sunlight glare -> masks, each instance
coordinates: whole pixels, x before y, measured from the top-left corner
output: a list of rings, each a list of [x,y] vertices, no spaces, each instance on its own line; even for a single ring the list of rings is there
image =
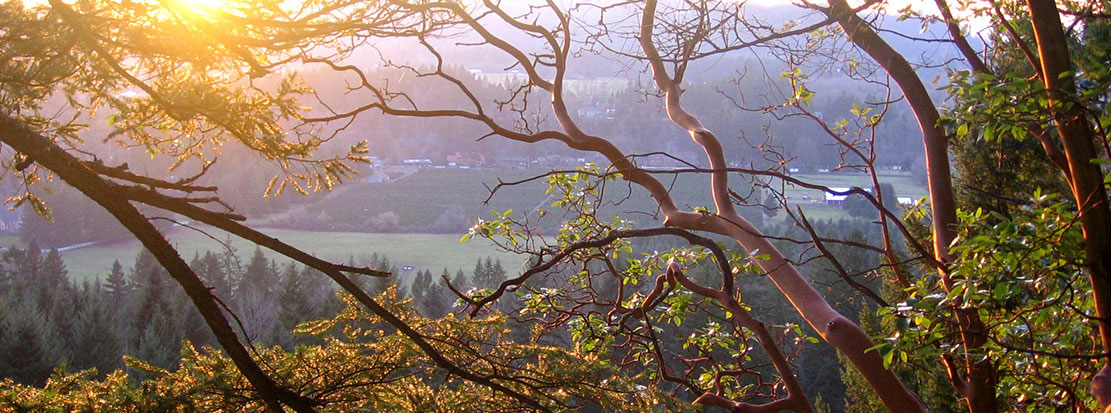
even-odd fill
[[[187,9],[200,14],[210,14],[222,10],[228,6],[228,0],[178,0],[177,3]]]

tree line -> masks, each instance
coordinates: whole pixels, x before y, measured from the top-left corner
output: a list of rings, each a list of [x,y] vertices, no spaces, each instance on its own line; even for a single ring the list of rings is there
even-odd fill
[[[55,369],[63,366],[70,371],[96,370],[101,377],[124,367],[124,355],[173,371],[178,365],[183,341],[198,347],[214,346],[218,344],[180,287],[168,281],[168,277],[149,252],[142,251],[127,269],[116,260],[108,275],[91,280],[71,280],[57,250],[42,250],[33,242],[24,247],[16,245],[4,249],[0,257],[0,378],[27,385],[42,386]],[[195,255],[190,262],[238,322],[241,336],[260,347],[279,346],[289,351],[300,345],[323,343],[317,338],[293,333],[301,322],[332,318],[343,308],[335,287],[323,275],[292,263],[280,265],[257,249],[242,261],[235,251],[209,252]],[[441,318],[450,311],[455,297],[442,281],[432,279],[430,270],[419,271],[410,286],[399,289],[401,298],[413,297],[413,307],[430,318]],[[458,286],[471,286],[471,280],[486,286],[506,277],[501,261],[479,260],[472,274],[457,272],[452,280]],[[364,280],[367,290],[379,294],[395,285],[397,280]],[[372,254],[365,264],[383,270],[396,271],[387,258]],[[149,377],[131,369],[127,370],[138,380]]]
[[[796,362],[809,339],[826,342],[867,395],[857,404],[897,411],[941,410],[959,402],[968,411],[992,413],[1003,409],[1106,410],[1111,403],[1111,212],[1108,200],[1109,128],[1108,4],[1049,0],[936,3],[937,16],[904,8],[899,16],[945,27],[933,40],[902,32],[907,41],[950,45],[956,59],[947,63],[943,98],[926,83],[936,73],[890,40],[892,9],[885,1],[798,3],[800,17],[775,25],[740,2],[716,1],[545,2],[522,8],[505,3],[383,1],[244,4],[218,13],[199,13],[183,3],[50,2],[33,6],[5,2],[0,22],[16,47],[0,48],[3,164],[22,190],[8,201],[45,214],[44,183],[59,179],[96,203],[141,242],[185,293],[224,353],[190,358],[192,367],[165,374],[201,388],[231,389],[216,395],[187,392],[189,403],[222,403],[301,411],[375,403],[382,388],[403,392],[411,402],[435,391],[469,400],[471,410],[499,406],[546,411],[585,407],[698,405],[737,411],[814,411],[820,406],[805,380],[826,374]],[[606,161],[532,178],[547,183],[552,209],[479,221],[467,235],[492,238],[508,249],[532,255],[527,269],[493,288],[456,293],[461,312],[436,319],[420,316],[390,289],[372,297],[362,279],[390,276],[383,270],[322,260],[258,231],[220,197],[209,167],[232,146],[281,170],[264,184],[267,195],[327,191],[355,176],[373,144],[333,139],[369,118],[418,118],[406,132],[419,144],[421,123],[443,120],[470,125],[485,139],[522,151],[575,150]],[[348,307],[312,328],[337,355],[360,370],[339,370],[328,354],[257,352],[217,295],[156,226],[167,213],[212,225],[322,272],[343,289]],[[803,118],[824,141],[822,158],[871,177],[871,186],[850,188],[875,209],[874,236],[861,243],[848,231],[824,232],[804,210],[788,204],[781,182],[821,191],[824,187],[791,175],[795,143],[773,125]],[[639,69],[651,74],[636,91],[655,108],[625,112],[634,140],[589,119],[569,82],[590,54],[613,58],[615,72]],[[881,166],[900,163],[886,154],[886,127],[917,120],[929,196],[923,207],[904,212],[887,203],[878,176]],[[520,71],[525,81],[500,90],[467,81],[452,63],[459,48],[481,49]],[[701,89],[695,79],[705,64],[755,49],[766,51],[756,87],[737,72],[734,90]],[[826,94],[817,79],[834,73],[857,89],[879,89],[874,97],[828,116],[816,106]],[[775,324],[779,314],[754,305],[749,287],[762,278],[799,319],[798,326]],[[112,158],[92,141],[132,149],[158,159],[168,172],[146,170]],[[779,203],[792,227],[760,228],[740,212]],[[655,206],[635,220],[603,212],[635,193],[651,196]],[[344,82],[343,93],[315,93],[299,74],[307,66]],[[533,340],[515,340],[500,305],[518,302]],[[81,118],[110,111],[110,130],[85,140]],[[756,133],[721,120],[738,108],[767,121]],[[683,244],[630,258],[636,240],[658,237]],[[681,174],[698,175],[709,196],[676,191],[672,182]],[[843,285],[876,311],[843,307],[829,285]],[[860,270],[842,247],[866,251],[881,258]],[[991,22],[976,45],[963,20],[978,17]],[[539,235],[537,220],[560,219],[554,240]],[[717,111],[692,105],[696,95],[722,95]],[[804,266],[812,261],[826,264],[828,280],[811,276]],[[730,184],[739,180],[770,191],[752,197]],[[644,157],[670,158],[678,168],[650,168]],[[410,45],[390,56],[374,46],[386,41]],[[42,398],[70,379],[46,382]],[[354,61],[368,54],[380,56],[376,66]],[[1038,161],[1028,171],[1020,153]]]

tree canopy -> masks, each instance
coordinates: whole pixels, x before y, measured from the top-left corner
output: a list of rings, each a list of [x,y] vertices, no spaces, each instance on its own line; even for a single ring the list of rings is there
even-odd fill
[[[141,325],[167,313],[160,284],[167,276],[178,284],[223,353],[206,353],[186,344],[180,369],[170,372],[151,356],[130,366],[148,373],[161,395],[142,395],[119,373],[94,383],[87,372],[40,379],[49,354],[28,355],[42,392],[5,384],[3,396],[22,408],[84,408],[94,399],[145,406],[293,409],[477,409],[508,406],[547,411],[584,407],[637,410],[663,404],[712,406],[737,411],[813,411],[816,405],[807,354],[836,349],[852,404],[909,412],[960,407],[977,413],[1019,408],[1101,411],[1111,405],[1111,213],[1108,203],[1108,3],[1039,1],[934,2],[936,14],[881,1],[809,3],[772,8],[732,1],[533,2],[389,0],[225,1],[210,4],[170,1],[50,1],[34,5],[13,1],[0,5],[0,131],[6,174],[21,190],[7,202],[51,218],[51,186],[65,184],[91,200],[151,252],[152,264],[129,285],[113,272],[110,289],[151,296],[133,317]],[[529,267],[516,275],[488,259],[476,264],[473,276],[419,273],[407,303],[389,283],[389,269],[325,261],[259,231],[222,194],[221,164],[265,165],[274,174],[255,190],[268,196],[331,190],[357,174],[372,145],[351,135],[369,119],[411,119],[418,127],[380,131],[407,140],[423,123],[458,122],[468,127],[443,130],[510,145],[590,154],[602,161],[491,186],[491,197],[509,186],[545,181],[549,200],[531,211],[499,211],[474,223],[466,237],[485,237],[529,257]],[[300,273],[282,275],[257,252],[238,281],[236,307],[227,306],[211,286],[234,283],[183,259],[156,224],[167,214],[221,229],[304,265],[338,285],[348,307],[334,317],[311,321],[256,311],[305,299]],[[890,149],[911,114],[917,125],[929,196],[917,206],[901,207],[880,170],[908,162]],[[793,175],[797,160],[775,123],[804,124],[824,149],[812,157],[835,171],[861,173],[871,184],[835,189]],[[232,314],[266,330],[296,328],[323,341],[287,350],[256,350],[232,323]],[[816,221],[789,196],[788,186],[848,197],[855,222]],[[603,108],[576,88],[597,89],[583,78],[628,78],[633,92],[656,109]],[[5,321],[39,352],[50,339],[35,311]],[[653,201],[645,214],[610,216],[633,192]],[[698,76],[736,63],[735,56],[753,56],[761,72],[728,66],[728,83]],[[675,180],[689,175],[705,181],[708,197],[673,191]],[[723,121],[725,110],[762,115],[763,128]],[[507,80],[499,84],[468,68],[478,56],[484,68],[500,64]],[[816,100],[855,87],[869,96],[841,95],[824,111]],[[921,61],[922,43],[956,58]],[[784,216],[779,227],[754,220],[769,208]],[[180,340],[154,328],[133,340]],[[753,297],[775,290],[775,306]],[[554,221],[557,231],[544,236],[541,223]]]

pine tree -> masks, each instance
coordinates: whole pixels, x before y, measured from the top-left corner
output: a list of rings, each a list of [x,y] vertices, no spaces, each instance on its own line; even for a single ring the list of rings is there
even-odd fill
[[[130,293],[131,287],[119,261],[115,260],[113,263],[110,274],[107,276],[104,288],[106,294],[111,302],[120,303],[126,300]]]
[[[30,294],[26,296],[31,298],[39,311],[50,322],[44,327],[52,330],[52,335],[61,341],[61,345],[67,348],[73,348],[74,340],[74,323],[79,311],[78,292],[74,285],[68,278],[68,273],[57,250],[52,249],[44,256],[36,254],[42,260],[37,266],[37,274],[33,274],[33,278],[29,278],[27,287]]]
[[[42,260],[41,268],[39,276],[42,284],[46,285],[59,286],[64,284],[68,284],[68,271],[65,266],[57,249],[50,249]]]
[[[458,289],[462,288],[470,283],[470,281],[462,270],[456,272],[454,277],[450,279],[451,285]],[[441,279],[448,279],[448,272],[446,268],[445,268],[441,275]],[[449,290],[449,292],[452,296],[452,302],[454,302],[455,294]]]
[[[279,277],[273,262],[262,253],[261,249],[256,247],[253,255],[247,266],[244,270],[242,276],[237,285],[237,294],[252,294],[265,295],[270,293],[278,283]]]
[[[271,260],[267,259],[260,249],[257,248],[240,279],[235,293],[237,314],[244,325],[248,339],[260,341],[266,343],[274,343],[275,333],[280,327],[278,321],[279,308],[276,288],[281,281],[276,266]]]
[[[507,273],[502,264],[499,258],[495,263],[491,276],[493,282],[491,285],[491,287],[497,286],[506,279]]]
[[[132,354],[139,359],[156,366],[168,369],[175,369],[180,358],[180,352],[182,337],[174,332],[172,315],[164,312],[151,314],[149,323],[137,331],[137,344]],[[142,379],[144,374],[138,374]]]
[[[132,290],[138,292],[147,290],[147,284],[153,279],[168,277],[156,258],[147,249],[142,249],[137,256],[130,272],[130,283]]]
[[[440,278],[432,282],[425,299],[427,312],[426,316],[432,318],[440,318],[450,312],[454,303],[457,298],[453,292],[446,286],[445,280],[449,273],[445,267]],[[426,273],[431,277],[431,272]]]
[[[231,299],[233,290],[227,267],[223,264],[218,256],[210,251],[207,251],[203,256],[199,255],[195,255],[190,265],[207,286],[209,286],[215,295],[226,302]]]
[[[5,377],[19,383],[41,387],[52,372],[54,367],[65,362],[67,354],[65,349],[53,334],[53,329],[49,319],[42,314],[33,303],[9,301],[3,304],[5,313],[0,318],[0,377]]]
[[[483,263],[481,259],[477,264],[474,271],[473,280],[474,285],[481,288],[494,288],[502,282],[506,278],[506,273],[499,259],[495,262],[488,256]]]
[[[336,288],[332,280],[322,273],[306,266],[301,268],[301,277],[304,281],[305,289],[310,292],[309,299],[314,312],[308,319],[316,319],[330,317],[338,313],[342,308],[343,304],[336,294]]]
[[[476,286],[481,287],[485,286],[481,284],[485,282],[488,277],[486,271],[486,267],[484,267],[481,259],[477,259],[475,267],[472,272],[472,279]]]
[[[227,280],[229,288],[229,299],[234,299],[235,291],[239,283],[241,277],[242,271],[237,251],[230,243],[231,241],[230,237],[225,243],[227,246],[221,253],[217,255],[223,275]]]
[[[178,340],[186,339],[196,346],[215,345],[216,341],[214,336],[190,298],[185,293],[178,283],[169,284],[165,297],[173,327],[178,333]],[[231,305],[225,300],[225,304]]]
[[[462,269],[458,269],[455,275],[452,279],[453,285],[459,286],[464,285],[467,279],[465,274]]]
[[[278,337],[279,344],[288,350],[307,341],[303,336],[296,336],[291,333],[298,324],[313,317],[315,310],[312,305],[311,298],[313,291],[309,290],[308,281],[305,277],[305,273],[301,271],[293,264],[289,264],[283,272],[281,284],[279,288],[278,299],[280,311],[278,319],[281,333]]]
[[[113,305],[118,302],[104,289],[95,288],[83,290],[83,304],[81,310],[77,315],[75,326],[75,343],[73,348],[81,350],[72,352],[72,368],[78,371],[95,367],[101,377],[113,371],[122,367],[123,344],[121,340],[117,317],[113,316]]]
[[[0,261],[0,297],[5,297],[11,289],[11,285],[12,279],[11,274],[8,270],[4,265],[2,261]],[[15,248],[14,246],[11,248]]]
[[[423,314],[428,314],[428,301],[430,298],[430,291],[433,282],[431,273],[426,270],[424,271],[418,271],[416,276],[410,286],[410,297],[412,297],[412,306]]]
[[[380,294],[397,283],[395,277],[360,277],[364,280],[362,283],[367,293],[373,296]],[[396,270],[385,256],[380,256],[376,253],[373,253],[369,262],[365,262],[365,266],[374,269],[391,273],[396,275]],[[351,261],[353,264],[354,260],[352,257]]]
[[[4,251],[2,258],[10,278],[10,291],[14,297],[31,297],[30,300],[35,301],[34,297],[38,291],[37,287],[40,285],[37,281],[41,264],[41,253],[36,243],[32,240],[27,247],[22,249],[14,246]]]
[[[151,325],[159,315],[165,314],[169,309],[166,298],[166,290],[163,277],[161,277],[157,268],[153,268],[143,264],[144,253],[140,253],[132,272],[133,276],[133,283],[139,287],[132,301],[132,318],[130,340],[130,346],[132,350],[138,349],[143,334]]]

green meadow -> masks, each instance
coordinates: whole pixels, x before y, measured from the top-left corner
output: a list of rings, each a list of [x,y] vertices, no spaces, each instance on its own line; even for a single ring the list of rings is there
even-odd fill
[[[476,260],[488,257],[501,260],[508,270],[515,271],[524,262],[524,257],[500,251],[486,239],[474,239],[462,244],[460,234],[386,234],[302,231],[264,228],[263,232],[328,260],[346,262],[352,258],[357,262],[376,253],[387,258],[400,269],[404,266],[414,266],[412,271],[399,271],[402,277],[415,271],[427,269],[438,275],[446,267],[453,275],[459,268],[470,274]],[[113,262],[118,259],[127,269],[131,266],[141,247],[137,240],[100,245],[62,252],[62,257],[72,277],[77,280],[103,278],[109,273]],[[227,233],[213,228],[201,228],[205,233],[179,226],[170,232],[169,238],[188,262],[196,254],[202,254],[206,251],[223,252],[229,247],[235,249],[244,266],[256,248],[244,240],[233,240],[225,245],[229,239]],[[265,254],[281,263],[290,262],[283,257],[264,249]]]
[[[482,203],[489,194],[489,188],[501,181],[521,180],[544,172],[540,170],[490,170],[424,169],[394,181],[383,183],[358,183],[343,192],[303,206],[306,211],[324,211],[337,222],[355,223],[380,213],[393,212],[399,216],[402,229],[436,221],[449,207],[462,208],[468,224],[479,218],[491,218],[491,210],[515,209],[518,213],[540,207],[554,211],[545,192],[547,180],[541,179],[518,186],[504,187],[488,204]],[[411,270],[398,272],[401,278],[418,270],[430,270],[437,274],[446,268],[453,273],[460,268],[469,273],[477,259],[489,257],[500,259],[511,272],[519,268],[523,257],[500,251],[491,243],[480,238],[461,244],[461,234],[333,232],[264,228],[265,233],[329,260],[358,262],[376,253],[387,258],[399,268],[411,265]],[[136,240],[65,251],[62,255],[72,276],[77,279],[91,279],[107,276],[114,260],[129,268],[141,248]],[[242,240],[234,240],[222,231],[205,227],[198,229],[177,226],[169,234],[169,238],[179,249],[186,260],[206,251],[223,252],[230,246],[244,260],[250,257],[255,247]],[[607,199],[613,201],[602,209],[604,215],[619,214],[638,221],[653,221],[654,202],[640,189],[619,180],[607,184]],[[682,207],[711,206],[707,176],[687,174],[678,176],[663,174],[658,177],[669,186],[676,201]],[[844,208],[824,204],[822,191],[787,186],[787,193],[794,205],[801,206],[812,220],[848,218]],[[870,186],[870,178],[862,174],[829,174],[795,175],[799,179],[831,187]],[[913,181],[909,174],[881,175],[880,181],[894,184],[897,195],[916,198],[926,195],[926,189]],[[758,208],[746,208],[741,212],[760,221]],[[8,245],[18,241],[17,237],[2,237],[0,241]],[[738,193],[747,184],[735,178]],[[284,258],[264,250],[271,257],[287,263]],[[778,214],[773,220],[783,219],[786,214]]]

